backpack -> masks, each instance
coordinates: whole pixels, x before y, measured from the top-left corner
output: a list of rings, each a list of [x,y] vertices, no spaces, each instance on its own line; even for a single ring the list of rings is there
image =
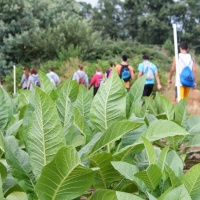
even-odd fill
[[[112,73],[112,69],[110,69],[106,71],[107,78],[109,78],[110,77]]]
[[[130,71],[128,67],[128,65],[121,65],[120,76],[120,78],[124,80],[126,82],[130,81],[131,77],[131,75]]]
[[[40,82],[39,77],[31,76],[33,77],[33,81],[34,85],[40,87],[41,86]]]
[[[85,74],[82,75],[84,76],[80,76],[80,75],[77,71],[77,73],[79,77],[79,82],[77,83],[85,85]]]
[[[186,65],[180,57],[179,57],[181,61],[182,61],[185,66],[180,74],[180,81],[183,86],[190,87],[194,87],[194,76],[192,71],[189,66],[192,60],[192,57],[188,65]]]
[[[145,63],[144,66],[144,74],[146,74],[146,80],[150,80],[154,79],[154,74],[152,68],[151,69],[152,64],[150,63]]]
[[[96,87],[98,87],[99,88],[103,82],[103,74],[100,78],[99,76],[98,83],[97,82]]]

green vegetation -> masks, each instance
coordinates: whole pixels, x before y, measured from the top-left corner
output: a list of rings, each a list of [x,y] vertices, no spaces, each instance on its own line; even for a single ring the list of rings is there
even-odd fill
[[[162,45],[169,51],[169,56],[173,55],[173,39],[172,22],[178,23],[178,40],[188,40],[194,53],[198,53],[199,47],[199,23],[200,19],[199,10],[200,4],[194,0],[180,0],[176,1],[170,0],[165,1],[129,0],[125,1],[117,0],[99,0],[97,7],[92,8],[90,4],[83,3],[79,3],[74,0],[37,0],[33,1],[27,0],[20,0],[16,1],[10,0],[2,0],[0,3],[1,16],[0,23],[1,30],[0,35],[0,78],[4,81],[14,63],[18,65],[34,66],[45,71],[42,67],[51,61],[55,68],[59,68],[62,66],[56,64],[76,57],[81,61],[94,62],[102,60],[118,59],[124,52],[132,59],[133,65],[138,63],[137,59],[141,57],[141,53],[145,52],[151,54],[153,60],[161,60],[158,66],[162,68],[168,67],[168,61],[164,62],[163,54],[158,52],[163,50]]]
[[[114,199],[118,200],[131,199],[156,199],[160,200],[171,199],[198,199],[200,192],[199,178],[200,164],[195,165],[185,174],[183,173],[184,165],[188,157],[186,153],[187,148],[199,146],[199,134],[200,117],[194,117],[189,114],[186,107],[187,99],[174,105],[166,98],[157,93],[154,99],[150,97],[146,98],[144,106],[141,97],[145,80],[145,75],[133,83],[129,93],[126,92],[124,85],[114,70],[111,76],[101,87],[95,97],[83,85],[79,86],[77,82],[69,80],[55,89],[44,73],[40,71],[41,88],[35,87],[35,91],[21,90],[15,98],[10,98],[6,91],[0,87],[0,132],[0,198],[7,200],[14,198],[18,200],[79,199],[82,195],[86,196],[91,200],[95,199],[107,200]],[[180,146],[184,143],[188,145],[184,151],[180,151]],[[88,192],[90,190],[96,191],[93,195]]]
[[[196,200],[200,198],[200,164],[193,165],[184,175],[184,170],[188,159],[187,148],[200,146],[200,138],[199,134],[200,116],[191,116],[187,108],[187,98],[174,105],[166,98],[157,93],[152,97],[141,99],[145,78],[134,79],[129,93],[125,90],[124,84],[114,71],[109,79],[103,84],[94,98],[91,91],[71,80],[72,75],[81,62],[90,78],[94,74],[96,65],[102,67],[104,73],[111,61],[119,64],[122,54],[128,54],[129,62],[134,68],[137,76],[137,67],[141,60],[142,54],[148,53],[151,59],[158,67],[162,85],[166,84],[166,74],[169,70],[174,53],[172,23],[176,22],[178,26],[178,40],[188,40],[190,44],[190,51],[200,65],[199,48],[199,39],[200,3],[194,0],[153,0],[99,0],[97,7],[93,8],[88,4],[71,0],[0,0],[0,6],[0,78],[3,82],[3,88],[0,86],[0,200],[52,200],[73,199],[79,200],[81,196],[86,196],[90,200],[108,200],[143,199],[160,200],[175,199]],[[17,89],[17,96],[10,95],[13,90],[13,75],[12,68],[15,63],[17,67],[17,83],[21,82],[22,66],[38,67],[41,86],[33,91]],[[45,74],[52,66],[61,78],[62,83],[59,88],[54,88]],[[182,143],[187,145],[184,150],[180,150]],[[196,82],[200,87],[200,79]]]

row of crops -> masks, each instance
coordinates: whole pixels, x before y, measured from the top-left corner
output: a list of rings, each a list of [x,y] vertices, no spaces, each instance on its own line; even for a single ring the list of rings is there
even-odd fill
[[[41,88],[36,87],[34,91],[22,90],[15,97],[11,97],[4,89],[0,87],[0,176],[0,199],[13,200],[62,200],[79,199],[84,196],[91,200],[126,200],[131,199],[138,200],[142,199],[159,200],[175,199],[188,200],[196,200],[200,198],[200,164],[195,165],[184,174],[185,163],[188,158],[187,148],[200,146],[200,116],[190,116],[187,109],[187,98],[173,106],[169,99],[157,93],[155,98],[149,97],[141,100],[145,79],[145,75],[135,81],[128,93],[116,72],[99,88],[97,96],[93,97],[93,92],[80,85],[75,81],[68,80],[55,89],[44,73],[40,71],[39,75],[41,83]],[[185,149],[180,152],[180,145],[187,144]]]

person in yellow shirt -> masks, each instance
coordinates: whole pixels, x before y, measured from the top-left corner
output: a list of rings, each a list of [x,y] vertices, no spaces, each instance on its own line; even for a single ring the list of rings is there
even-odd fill
[[[130,80],[134,78],[134,72],[133,67],[129,65],[127,59],[128,61],[128,57],[125,55],[123,55],[122,58],[121,64],[117,64],[116,66],[116,70],[120,77],[120,78],[124,80],[126,89],[127,89],[128,92],[130,88]]]

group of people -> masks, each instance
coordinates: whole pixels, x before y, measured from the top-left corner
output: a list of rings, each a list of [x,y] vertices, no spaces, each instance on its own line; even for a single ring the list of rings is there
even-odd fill
[[[100,67],[96,67],[96,72],[89,83],[87,74],[85,73],[83,65],[79,65],[77,71],[73,75],[72,80],[76,80],[80,84],[86,85],[84,86],[89,89],[94,85],[94,96],[97,92],[102,83],[111,76],[114,67],[119,76],[124,82],[127,92],[130,88],[130,82],[134,77],[134,70],[132,66],[128,64],[128,58],[125,54],[122,57],[121,63],[116,65],[114,63],[110,63],[110,67],[106,71],[104,75]],[[176,87],[179,87],[180,91],[180,99],[183,99],[188,96],[189,90],[191,87],[196,88],[196,77],[195,62],[191,55],[188,52],[188,46],[187,42],[182,42],[179,48],[180,52],[178,56],[178,71],[177,69],[178,76],[176,76]],[[146,74],[145,87],[144,85],[143,96],[150,96],[153,90],[154,84],[156,80],[158,91],[162,88],[159,77],[158,73],[158,69],[156,65],[150,61],[149,55],[145,54],[142,57],[142,62],[138,66],[138,73],[137,78],[141,77],[142,75]],[[25,67],[20,84],[21,87],[25,89],[33,90],[33,84],[40,86],[40,82],[38,76],[37,71],[34,67],[29,72],[27,67]],[[53,68],[49,68],[49,73],[46,74],[54,86],[59,86],[60,82],[59,76],[55,73]],[[176,61],[175,57],[174,57],[170,72],[170,76],[168,82],[170,85],[172,82],[172,78],[176,69]]]
[[[179,47],[178,62],[178,68],[176,69],[176,61],[175,56],[170,70],[170,74],[168,84],[172,84],[172,78],[175,70],[177,74],[175,84],[177,89],[178,86],[180,90],[180,99],[183,99],[188,96],[190,88],[196,88],[196,75],[195,62],[193,57],[188,52],[188,42],[182,42]],[[109,78],[111,74],[114,66],[120,78],[124,80],[125,86],[128,92],[130,88],[130,82],[134,77],[134,70],[132,66],[128,64],[128,58],[125,54],[122,57],[121,63],[116,65],[114,63],[110,63],[109,69],[105,73],[105,77],[103,74],[100,67],[96,67],[96,72],[89,84],[87,74],[83,71],[83,67],[84,66],[80,65],[78,71],[74,73],[73,80],[77,80],[80,85],[80,80],[89,90],[94,84],[94,95],[96,94],[101,84],[105,79]],[[150,61],[149,55],[145,54],[142,57],[142,61],[138,67],[138,73],[137,78],[141,77],[142,75],[146,74],[145,87],[144,85],[143,96],[150,96],[153,90],[154,85],[156,80],[157,88],[159,91],[162,87],[158,73],[158,69],[156,65]],[[177,98],[177,90],[175,95]]]
[[[125,54],[122,57],[121,63],[116,65],[115,64],[111,62],[110,65],[109,70],[108,68],[103,76],[103,74],[101,68],[99,67],[96,68],[96,72],[89,83],[87,74],[85,73],[83,69],[83,65],[79,65],[77,70],[74,74],[72,79],[77,81],[80,84],[84,84],[89,90],[93,85],[94,87],[94,95],[96,94],[99,88],[103,82],[111,76],[113,68],[115,68],[115,69],[119,75],[120,78],[124,80],[125,86],[128,92],[130,88],[130,82],[134,77],[134,70],[132,66],[128,64],[128,58]],[[153,75],[150,77],[147,76],[146,80],[144,89],[143,96],[149,96],[152,92],[155,78],[156,78],[157,84],[158,89],[160,90],[162,86],[161,86],[157,68],[156,65],[149,61],[149,56],[145,54],[142,58],[143,62],[139,64],[138,71],[139,71],[138,76],[138,78],[142,76],[143,74],[147,73],[148,76],[149,73]]]
[[[23,68],[24,72],[22,75],[22,76],[19,86],[23,88],[23,89],[32,90],[33,90],[34,86],[33,85],[40,87],[40,80],[38,74],[38,72],[36,68],[32,68],[30,71],[30,73],[28,67],[25,67]],[[59,85],[60,84],[60,80],[59,76],[55,73],[53,68],[50,68],[49,71],[50,72],[46,74],[49,79],[51,82],[55,87]]]

